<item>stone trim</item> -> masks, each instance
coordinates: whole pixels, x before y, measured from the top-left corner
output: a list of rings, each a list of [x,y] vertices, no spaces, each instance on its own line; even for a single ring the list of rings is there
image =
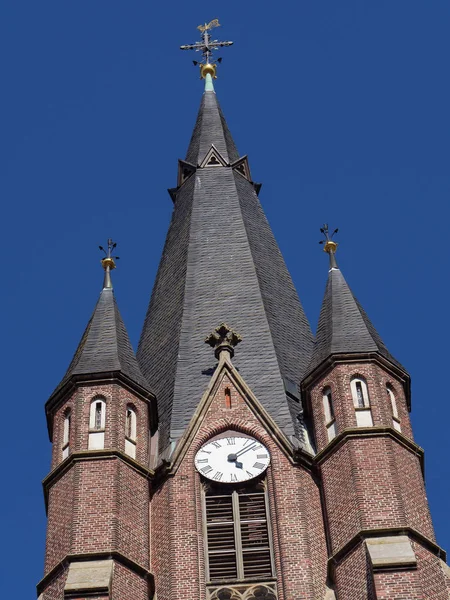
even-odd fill
[[[105,560],[83,561],[78,561],[70,563],[64,589],[64,597],[70,597],[74,594],[78,596],[93,592],[100,593],[110,593],[113,573],[113,566],[114,564],[112,559],[103,559]]]
[[[44,493],[46,512],[48,508],[48,495],[51,486],[77,462],[81,462],[89,460],[97,460],[120,459],[137,472],[144,477],[148,479],[154,479],[155,471],[145,467],[123,452],[119,450],[103,449],[95,450],[79,451],[71,454],[51,471],[42,482]]]
[[[111,560],[121,564],[133,572],[147,581],[150,589],[150,597],[154,593],[155,587],[153,574],[146,568],[118,552],[103,552],[101,553],[75,554],[69,554],[48,573],[37,585],[37,595],[43,594],[44,590],[55,576],[62,570],[67,569],[71,563],[83,561],[98,561]]]
[[[399,536],[391,536],[368,538],[365,542],[372,565],[373,570],[377,571],[389,569],[394,569],[398,570],[408,568],[417,568],[417,559],[408,536],[401,535]]]
[[[328,559],[328,574],[331,581],[334,581],[334,572],[339,562],[352,550],[360,544],[366,542],[368,538],[378,538],[390,536],[405,536],[417,542],[425,548],[432,554],[446,562],[446,552],[433,541],[423,535],[415,529],[408,527],[401,528],[387,528],[362,530],[351,539]]]

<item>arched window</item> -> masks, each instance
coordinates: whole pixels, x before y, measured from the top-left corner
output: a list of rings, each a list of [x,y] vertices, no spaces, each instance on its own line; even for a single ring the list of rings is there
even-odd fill
[[[70,435],[71,417],[71,413],[70,409],[65,412],[64,418],[63,431],[62,458],[64,459],[68,457],[70,452]]]
[[[136,414],[135,410],[131,406],[127,406],[126,410],[125,419],[125,452],[134,459],[136,456],[136,427],[137,423]]]
[[[392,425],[396,430],[401,431],[401,427],[397,404],[395,395],[393,390],[389,384],[387,384],[386,388],[389,400],[391,405],[392,415]]]
[[[359,376],[355,376],[351,380],[350,384],[356,417],[357,426],[362,427],[373,426],[373,422],[371,413],[369,395],[367,385],[365,379]]]
[[[335,414],[334,416],[333,402],[331,388],[327,386],[323,391],[323,407],[325,420],[325,424],[327,431],[328,437],[329,442],[336,436],[337,432]]]
[[[91,400],[89,423],[89,434],[88,449],[100,449],[104,448],[104,441],[106,418],[106,403],[104,399],[98,397]]]
[[[237,488],[209,484],[204,490],[204,516],[206,540],[205,541],[207,569],[207,581],[212,582],[228,580],[236,580],[240,581],[269,578],[273,576],[273,567],[271,534],[268,519],[267,497],[264,482]]]

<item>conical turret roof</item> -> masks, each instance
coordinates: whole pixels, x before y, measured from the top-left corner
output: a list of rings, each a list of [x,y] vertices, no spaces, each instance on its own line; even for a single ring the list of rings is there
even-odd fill
[[[149,386],[140,369],[115,299],[113,289],[109,287],[104,287],[69,367],[61,382],[53,393],[51,399],[57,395],[72,378],[88,379],[105,375],[121,375],[131,383],[149,391]]]
[[[308,370],[308,375],[330,356],[340,354],[362,354],[376,352],[401,369],[406,372],[400,363],[391,355],[374,326],[369,319],[363,308],[353,294],[342,273],[332,257],[333,266],[330,268],[320,315],[313,354]]]
[[[137,353],[142,372],[151,383],[158,402],[162,448],[179,437],[190,422],[216,364],[214,355],[203,339],[224,321],[241,335],[242,339],[233,361],[261,403],[286,434],[304,438],[300,400],[294,398],[311,356],[313,337],[291,278],[257,196],[258,186],[252,182],[246,157],[240,158],[211,85],[207,84],[183,168],[188,165],[176,189],[171,191],[175,206]]]

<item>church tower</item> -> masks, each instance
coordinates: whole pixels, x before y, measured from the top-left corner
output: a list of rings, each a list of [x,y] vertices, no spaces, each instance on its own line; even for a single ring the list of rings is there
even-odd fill
[[[44,481],[48,521],[45,576],[38,586],[39,600],[355,600],[449,600],[450,584],[443,550],[436,545],[423,483],[423,451],[414,442],[409,421],[410,399],[409,374],[390,354],[336,266],[336,244],[324,226],[330,271],[315,341],[286,266],[257,196],[261,186],[253,181],[247,156],[239,154],[213,89],[217,66],[211,57],[214,49],[232,44],[210,39],[216,20],[201,27],[202,41],[182,48],[200,50],[204,58],[198,66],[205,87],[186,157],[178,162],[177,187],[168,191],[175,205],[136,356],[133,351],[113,294],[111,272],[115,267],[114,245],[110,239],[102,262],[105,273],[102,292],[67,373],[45,405],[53,451],[51,472]]]

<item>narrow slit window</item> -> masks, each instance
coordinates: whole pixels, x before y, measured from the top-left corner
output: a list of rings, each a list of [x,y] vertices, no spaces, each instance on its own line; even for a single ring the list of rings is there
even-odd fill
[[[365,402],[363,394],[362,384],[360,381],[356,381],[355,384],[357,396],[357,401],[359,409],[360,408],[364,408],[365,406]]]
[[[386,388],[389,400],[391,406],[392,416],[392,425],[397,431],[401,431],[401,427],[396,398],[393,389],[387,384]]]
[[[70,452],[70,436],[71,418],[71,414],[70,409],[65,415],[64,419],[63,432],[63,438],[62,453],[63,459],[67,458]]]
[[[104,399],[100,398],[96,398],[91,402],[89,420],[89,438],[88,445],[89,449],[100,449],[104,448],[106,420],[106,403]]]
[[[351,379],[350,385],[356,417],[356,422],[358,427],[369,427],[373,426],[372,412],[371,411],[368,389],[366,381],[361,376],[357,376]]]
[[[206,539],[208,574],[209,581],[266,579],[273,576],[271,539],[267,513],[267,499],[265,490],[262,485],[257,485],[234,490],[210,487],[205,492],[204,496]]]
[[[327,431],[328,437],[329,442],[337,435],[336,421],[334,412],[333,403],[332,393],[330,388],[325,388],[323,391],[323,407],[325,420],[325,424]]]
[[[100,402],[96,402],[95,405],[95,424],[94,428],[98,430],[103,428],[102,427],[102,403]]]
[[[227,409],[231,409],[232,406],[231,393],[229,388],[226,388],[225,391],[225,406]]]
[[[136,456],[136,446],[137,424],[136,412],[131,406],[127,406],[126,410],[125,419],[125,452],[134,459]]]

